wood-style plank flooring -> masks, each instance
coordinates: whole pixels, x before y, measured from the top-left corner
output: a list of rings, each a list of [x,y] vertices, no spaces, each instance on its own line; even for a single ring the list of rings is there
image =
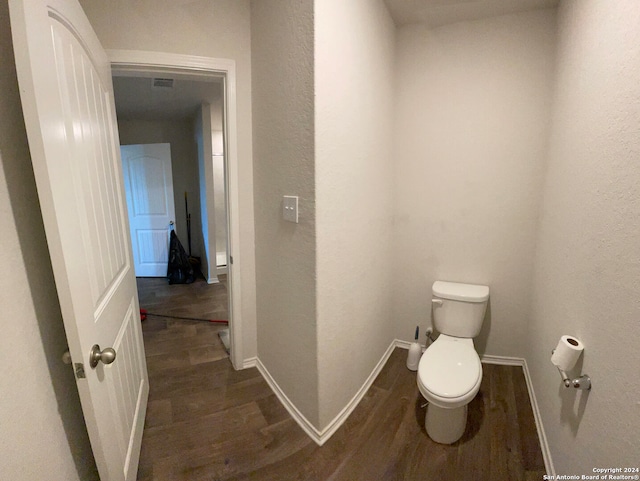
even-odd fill
[[[165,278],[137,278],[140,307],[152,313],[170,316],[204,319],[228,319],[228,300],[226,275],[220,275],[218,284],[208,284],[203,278],[199,277],[191,284],[177,284],[169,285]]]
[[[233,369],[216,332],[222,327],[206,322],[149,317],[143,324],[150,383],[150,395],[138,475],[139,480],[173,481],[272,480],[338,481],[381,480],[519,480],[526,481],[543,479],[544,466],[523,372],[520,367],[483,365],[484,375],[479,393],[470,404],[467,430],[461,440],[450,446],[435,444],[424,432],[424,400],[418,392],[414,373],[405,369],[406,350],[396,349],[364,398],[345,423],[323,447],[317,446],[292,419],[255,368],[238,371]],[[216,296],[226,296],[225,284],[215,285],[168,286],[141,279],[139,283],[141,307],[156,310],[163,304],[174,316],[189,313],[188,317],[219,318],[225,315]],[[193,307],[200,303],[201,314]],[[199,294],[189,295],[189,288]]]

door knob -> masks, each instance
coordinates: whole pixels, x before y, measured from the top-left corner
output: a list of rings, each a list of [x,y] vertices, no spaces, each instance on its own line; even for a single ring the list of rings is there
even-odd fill
[[[72,364],[72,360],[69,349],[68,349],[63,353],[62,358],[62,360],[64,364],[70,365]]]
[[[101,351],[100,346],[97,344],[92,347],[90,352],[89,361],[91,368],[95,368],[101,360],[105,364],[110,364],[115,361],[116,355],[116,351],[111,348],[106,348]]]

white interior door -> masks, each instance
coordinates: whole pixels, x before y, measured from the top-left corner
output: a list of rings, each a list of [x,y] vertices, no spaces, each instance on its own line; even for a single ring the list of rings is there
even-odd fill
[[[142,144],[121,146],[121,153],[134,262],[136,277],[166,277],[167,267],[169,255],[169,232],[175,218],[175,211],[172,174],[170,144]]]
[[[133,480],[136,476],[149,387],[139,315],[139,308],[131,253],[109,61],[77,0],[9,0],[11,24],[18,77],[31,155],[56,284],[85,420],[99,472],[102,481]],[[93,345],[116,350],[115,360],[109,365],[105,354],[95,367],[90,366],[91,350]]]

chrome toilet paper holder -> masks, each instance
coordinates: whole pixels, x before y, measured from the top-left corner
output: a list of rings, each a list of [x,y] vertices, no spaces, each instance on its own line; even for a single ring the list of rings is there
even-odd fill
[[[560,369],[560,367],[556,366],[560,374],[563,381],[564,387],[568,388],[573,386],[575,389],[586,390],[591,390],[592,382],[591,384],[591,379],[586,373],[577,378],[571,379],[564,370]],[[552,356],[555,351],[555,349],[552,350]]]

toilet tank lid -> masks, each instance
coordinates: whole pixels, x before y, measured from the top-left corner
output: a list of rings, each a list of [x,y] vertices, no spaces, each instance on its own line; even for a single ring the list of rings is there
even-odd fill
[[[489,287],[482,285],[468,284],[440,281],[435,281],[432,287],[432,294],[440,298],[470,302],[485,302],[489,297]]]

